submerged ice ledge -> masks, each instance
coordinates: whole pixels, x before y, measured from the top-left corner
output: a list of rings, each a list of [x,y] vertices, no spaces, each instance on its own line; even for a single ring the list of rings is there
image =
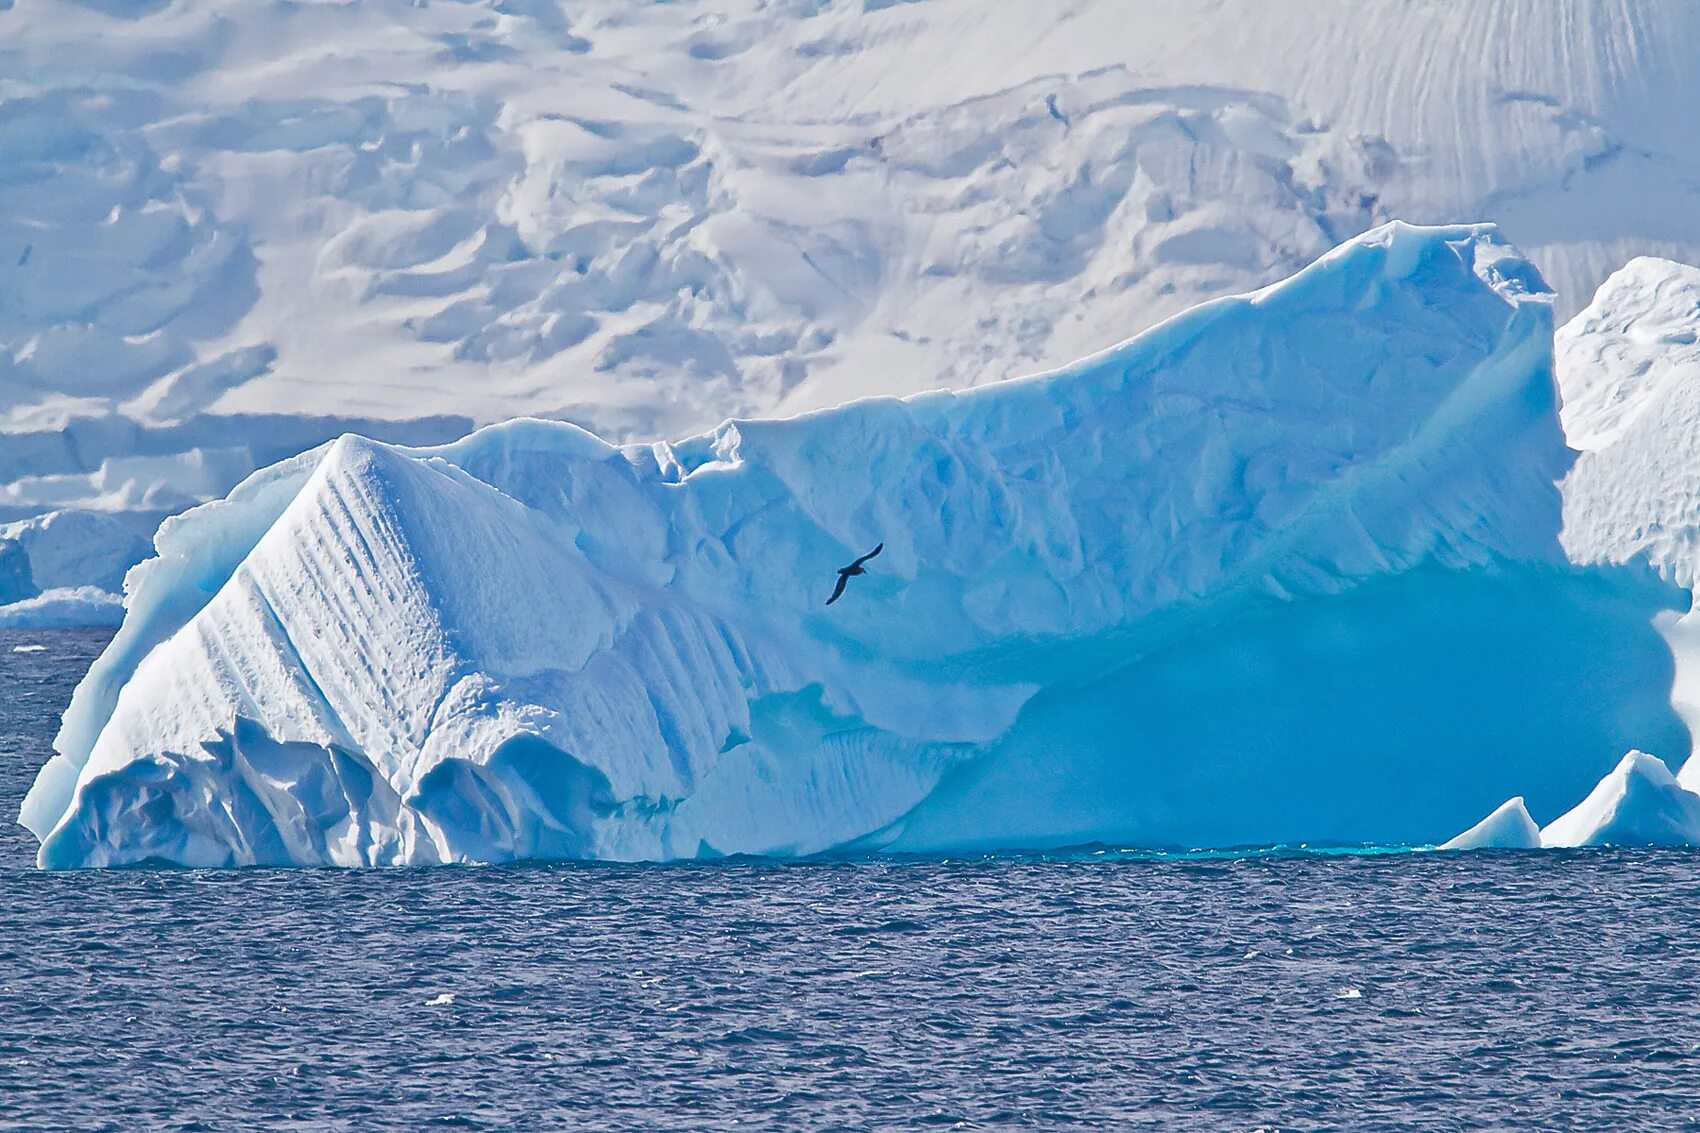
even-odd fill
[[[1309,840],[1434,843],[1531,780],[1547,799],[1576,798],[1629,747],[1667,745],[1684,733],[1670,707],[1671,655],[1651,623],[1680,596],[1642,569],[1572,567],[1562,555],[1559,480],[1569,463],[1553,392],[1550,303],[1535,271],[1484,226],[1423,229],[1393,224],[1346,244],[1293,278],[1252,295],[1209,303],[1067,370],[969,391],[869,400],[789,420],[737,421],[683,442],[615,448],[571,425],[519,420],[434,449],[405,449],[349,437],[255,475],[229,495],[162,526],[154,558],[132,572],[127,622],[80,687],[23,813],[45,866],[431,863],[543,857],[643,858],[1081,844],[1228,845]],[[823,606],[837,568],[878,542],[887,549],[837,605]],[[1606,714],[1585,694],[1615,680],[1625,692]]]

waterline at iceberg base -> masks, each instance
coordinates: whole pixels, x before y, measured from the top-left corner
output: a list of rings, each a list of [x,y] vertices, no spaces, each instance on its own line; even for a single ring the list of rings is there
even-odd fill
[[[434,863],[561,856],[630,859],[1074,844],[1235,846],[1300,840],[1435,844],[1518,793],[1554,813],[1585,795],[1631,748],[1686,753],[1690,738],[1672,706],[1673,656],[1659,628],[1687,609],[1687,595],[1642,564],[1577,564],[1562,549],[1560,480],[1571,466],[1554,389],[1550,298],[1535,271],[1486,226],[1421,229],[1392,224],[1346,244],[1283,284],[1196,308],[1114,349],[1054,373],[960,392],[867,400],[788,420],[735,421],[684,442],[614,447],[571,425],[519,420],[438,448],[406,449],[350,437],[257,474],[224,499],[165,523],[153,559],[131,572],[126,624],[79,688],[23,813],[46,866]],[[827,609],[835,570],[879,542],[885,552]]]

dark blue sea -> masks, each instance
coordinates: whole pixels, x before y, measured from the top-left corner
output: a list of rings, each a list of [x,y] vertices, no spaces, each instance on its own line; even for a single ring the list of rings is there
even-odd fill
[[[0,1129],[1038,1129],[1265,1130],[1698,1129],[1700,1118],[1700,855],[1676,852],[1169,858],[1107,852],[958,859],[337,871],[36,873],[29,834],[12,826],[0,834]],[[101,633],[0,632],[0,804],[10,820]]]

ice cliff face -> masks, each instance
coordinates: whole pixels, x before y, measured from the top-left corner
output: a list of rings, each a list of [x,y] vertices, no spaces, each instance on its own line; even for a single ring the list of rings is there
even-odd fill
[[[230,496],[165,524],[155,558],[133,573],[129,620],[80,688],[24,813],[49,868],[138,862],[366,864],[554,856],[637,858],[1088,841],[1213,844],[1311,839],[1425,841],[1457,829],[1538,771],[1553,797],[1575,799],[1630,746],[1681,734],[1668,709],[1669,657],[1648,620],[1672,595],[1634,575],[1570,570],[1558,545],[1565,449],[1553,398],[1550,301],[1535,271],[1486,228],[1417,229],[1380,228],[1262,293],[1210,303],[1064,371],[960,393],[868,400],[788,420],[741,420],[681,442],[615,448],[573,426],[520,420],[436,449],[406,450],[350,437],[254,476]],[[837,568],[880,541],[886,549],[835,607],[823,607]],[[1607,714],[1580,700],[1607,673],[1633,689]]]

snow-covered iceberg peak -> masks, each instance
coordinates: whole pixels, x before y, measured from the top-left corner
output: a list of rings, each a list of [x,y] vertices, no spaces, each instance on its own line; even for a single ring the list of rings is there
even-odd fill
[[[199,864],[432,862],[542,856],[661,857],[1120,838],[1256,841],[1301,835],[1422,839],[1456,829],[1532,766],[1514,759],[1471,789],[1412,789],[1404,751],[1457,720],[1491,732],[1500,718],[1463,653],[1486,617],[1498,633],[1527,590],[1493,578],[1522,563],[1560,575],[1558,478],[1567,465],[1550,372],[1550,304],[1536,273],[1488,228],[1389,225],[1341,247],[1285,283],[1205,305],[1066,370],[968,391],[868,400],[792,419],[735,421],[687,441],[615,448],[570,425],[518,420],[437,449],[402,449],[350,437],[253,477],[229,497],[167,524],[155,558],[131,573],[128,622],[84,683],[23,813],[50,868],[161,860]],[[1236,719],[1235,696],[1253,685],[1285,714],[1262,750],[1177,749],[1104,681],[1147,690],[1146,658],[1165,681],[1201,649],[1261,640],[1271,617],[1302,617],[1309,655],[1274,662],[1245,648],[1216,673],[1217,718]],[[1365,654],[1417,648],[1388,711],[1422,718],[1363,725],[1365,698],[1345,679]],[[1648,614],[1644,594],[1579,603],[1576,619],[1611,619],[1612,665],[1660,664],[1636,653]],[[1597,779],[1603,739],[1577,727],[1542,759],[1563,791]],[[1311,785],[1344,758],[1360,764],[1336,789],[1293,798],[1224,781],[1242,773]],[[880,542],[886,549],[829,609],[835,570]],[[1347,591],[1396,611],[1352,624]],[[1053,808],[1036,802],[1030,779],[1068,797]],[[1204,782],[1232,805],[1196,805]]]

